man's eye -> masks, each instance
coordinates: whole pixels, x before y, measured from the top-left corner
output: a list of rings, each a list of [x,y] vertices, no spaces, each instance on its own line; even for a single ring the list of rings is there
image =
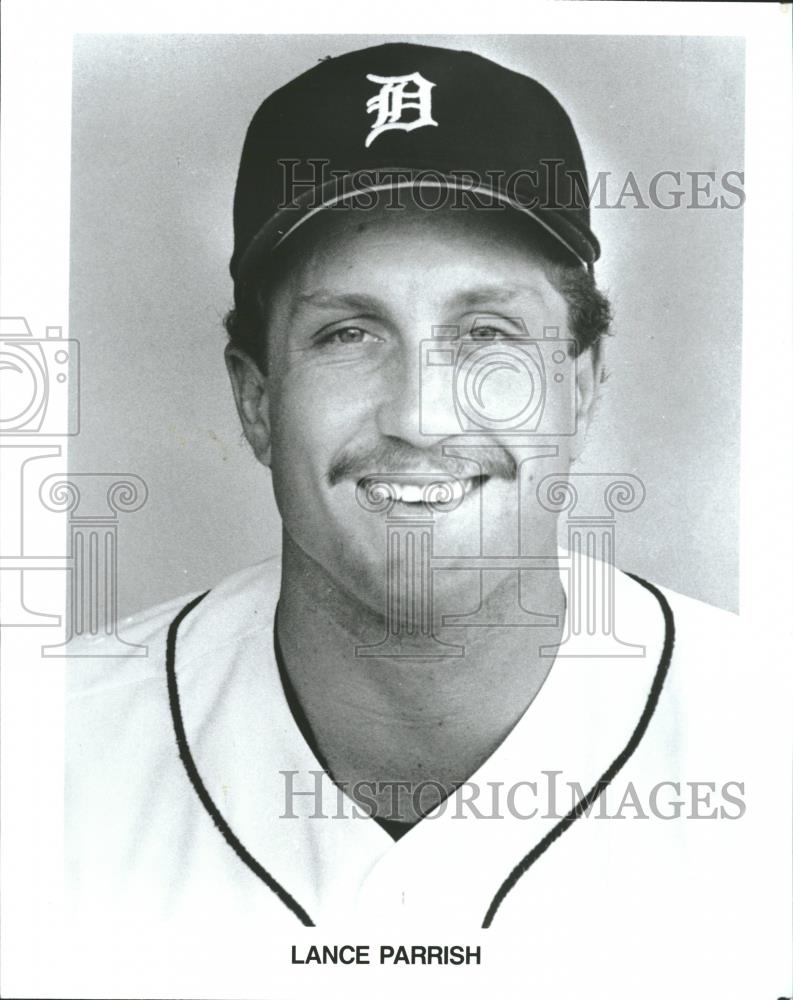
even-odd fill
[[[471,329],[469,333],[470,338],[476,340],[493,340],[503,338],[508,338],[511,334],[506,330],[498,326],[479,325]]]
[[[380,339],[362,328],[354,327],[345,327],[328,332],[320,338],[320,343],[324,345],[358,345],[368,343],[378,343]]]

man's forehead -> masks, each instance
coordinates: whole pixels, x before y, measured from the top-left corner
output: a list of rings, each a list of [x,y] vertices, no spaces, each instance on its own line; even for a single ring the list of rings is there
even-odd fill
[[[529,222],[492,215],[485,219],[470,212],[446,213],[429,218],[427,213],[353,211],[344,214],[327,211],[310,222],[275,251],[266,286],[267,309],[275,309],[288,324],[311,316],[371,315],[392,316],[430,307],[437,312],[435,322],[476,311],[521,315],[563,308],[561,297],[549,277],[549,260]]]

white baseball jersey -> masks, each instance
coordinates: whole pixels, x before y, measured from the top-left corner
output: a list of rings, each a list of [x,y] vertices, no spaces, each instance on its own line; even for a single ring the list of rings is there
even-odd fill
[[[279,559],[237,573],[202,597],[177,600],[121,624],[124,639],[148,646],[148,657],[84,659],[73,665],[68,709],[67,850],[76,979],[85,995],[111,995],[115,975],[125,995],[288,996],[323,988],[372,988],[362,967],[310,969],[301,961],[309,944],[368,940],[481,945],[481,956],[455,982],[498,984],[501,974],[521,985],[520,996],[692,996],[778,998],[789,986],[784,960],[787,923],[783,893],[776,904],[758,855],[775,849],[763,795],[757,794],[758,756],[744,736],[746,669],[737,617],[616,572],[614,634],[643,655],[593,657],[585,628],[567,638],[541,690],[521,720],[474,776],[398,841],[359,811],[324,771],[304,739],[285,698],[273,647],[273,621],[280,583]]]

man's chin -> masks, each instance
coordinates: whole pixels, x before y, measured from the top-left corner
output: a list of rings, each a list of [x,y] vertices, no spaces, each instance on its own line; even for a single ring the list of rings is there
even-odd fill
[[[342,567],[341,586],[361,604],[363,613],[379,620],[382,628],[393,632],[436,631],[441,628],[443,615],[466,614],[476,609],[482,598],[482,574],[470,568],[470,561],[465,555],[444,557],[444,571],[431,573],[429,559],[430,552],[414,540],[406,542],[403,538],[402,553],[393,553],[387,563],[381,553],[377,559],[370,554],[368,558],[350,559],[349,554]]]

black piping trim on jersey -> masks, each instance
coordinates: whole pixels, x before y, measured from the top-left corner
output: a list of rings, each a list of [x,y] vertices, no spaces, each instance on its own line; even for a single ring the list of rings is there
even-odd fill
[[[625,574],[653,594],[661,607],[665,624],[665,636],[661,655],[653,682],[644,708],[637,724],[625,747],[583,799],[554,827],[513,869],[500,886],[489,906],[482,925],[484,929],[489,928],[501,904],[520,879],[557,839],[586,811],[593,805],[636,750],[646,731],[657,706],[670,663],[675,641],[675,625],[673,613],[665,597],[656,587],[634,574]]]
[[[168,631],[166,649],[166,669],[170,708],[179,754],[193,788],[221,834],[243,863],[277,895],[281,902],[297,916],[304,926],[311,927],[316,926],[303,908],[267,871],[248,851],[233,832],[213,801],[200,776],[188,744],[181,711],[175,667],[175,657],[177,633],[181,622],[207,595],[208,591],[189,602],[172,621]]]

